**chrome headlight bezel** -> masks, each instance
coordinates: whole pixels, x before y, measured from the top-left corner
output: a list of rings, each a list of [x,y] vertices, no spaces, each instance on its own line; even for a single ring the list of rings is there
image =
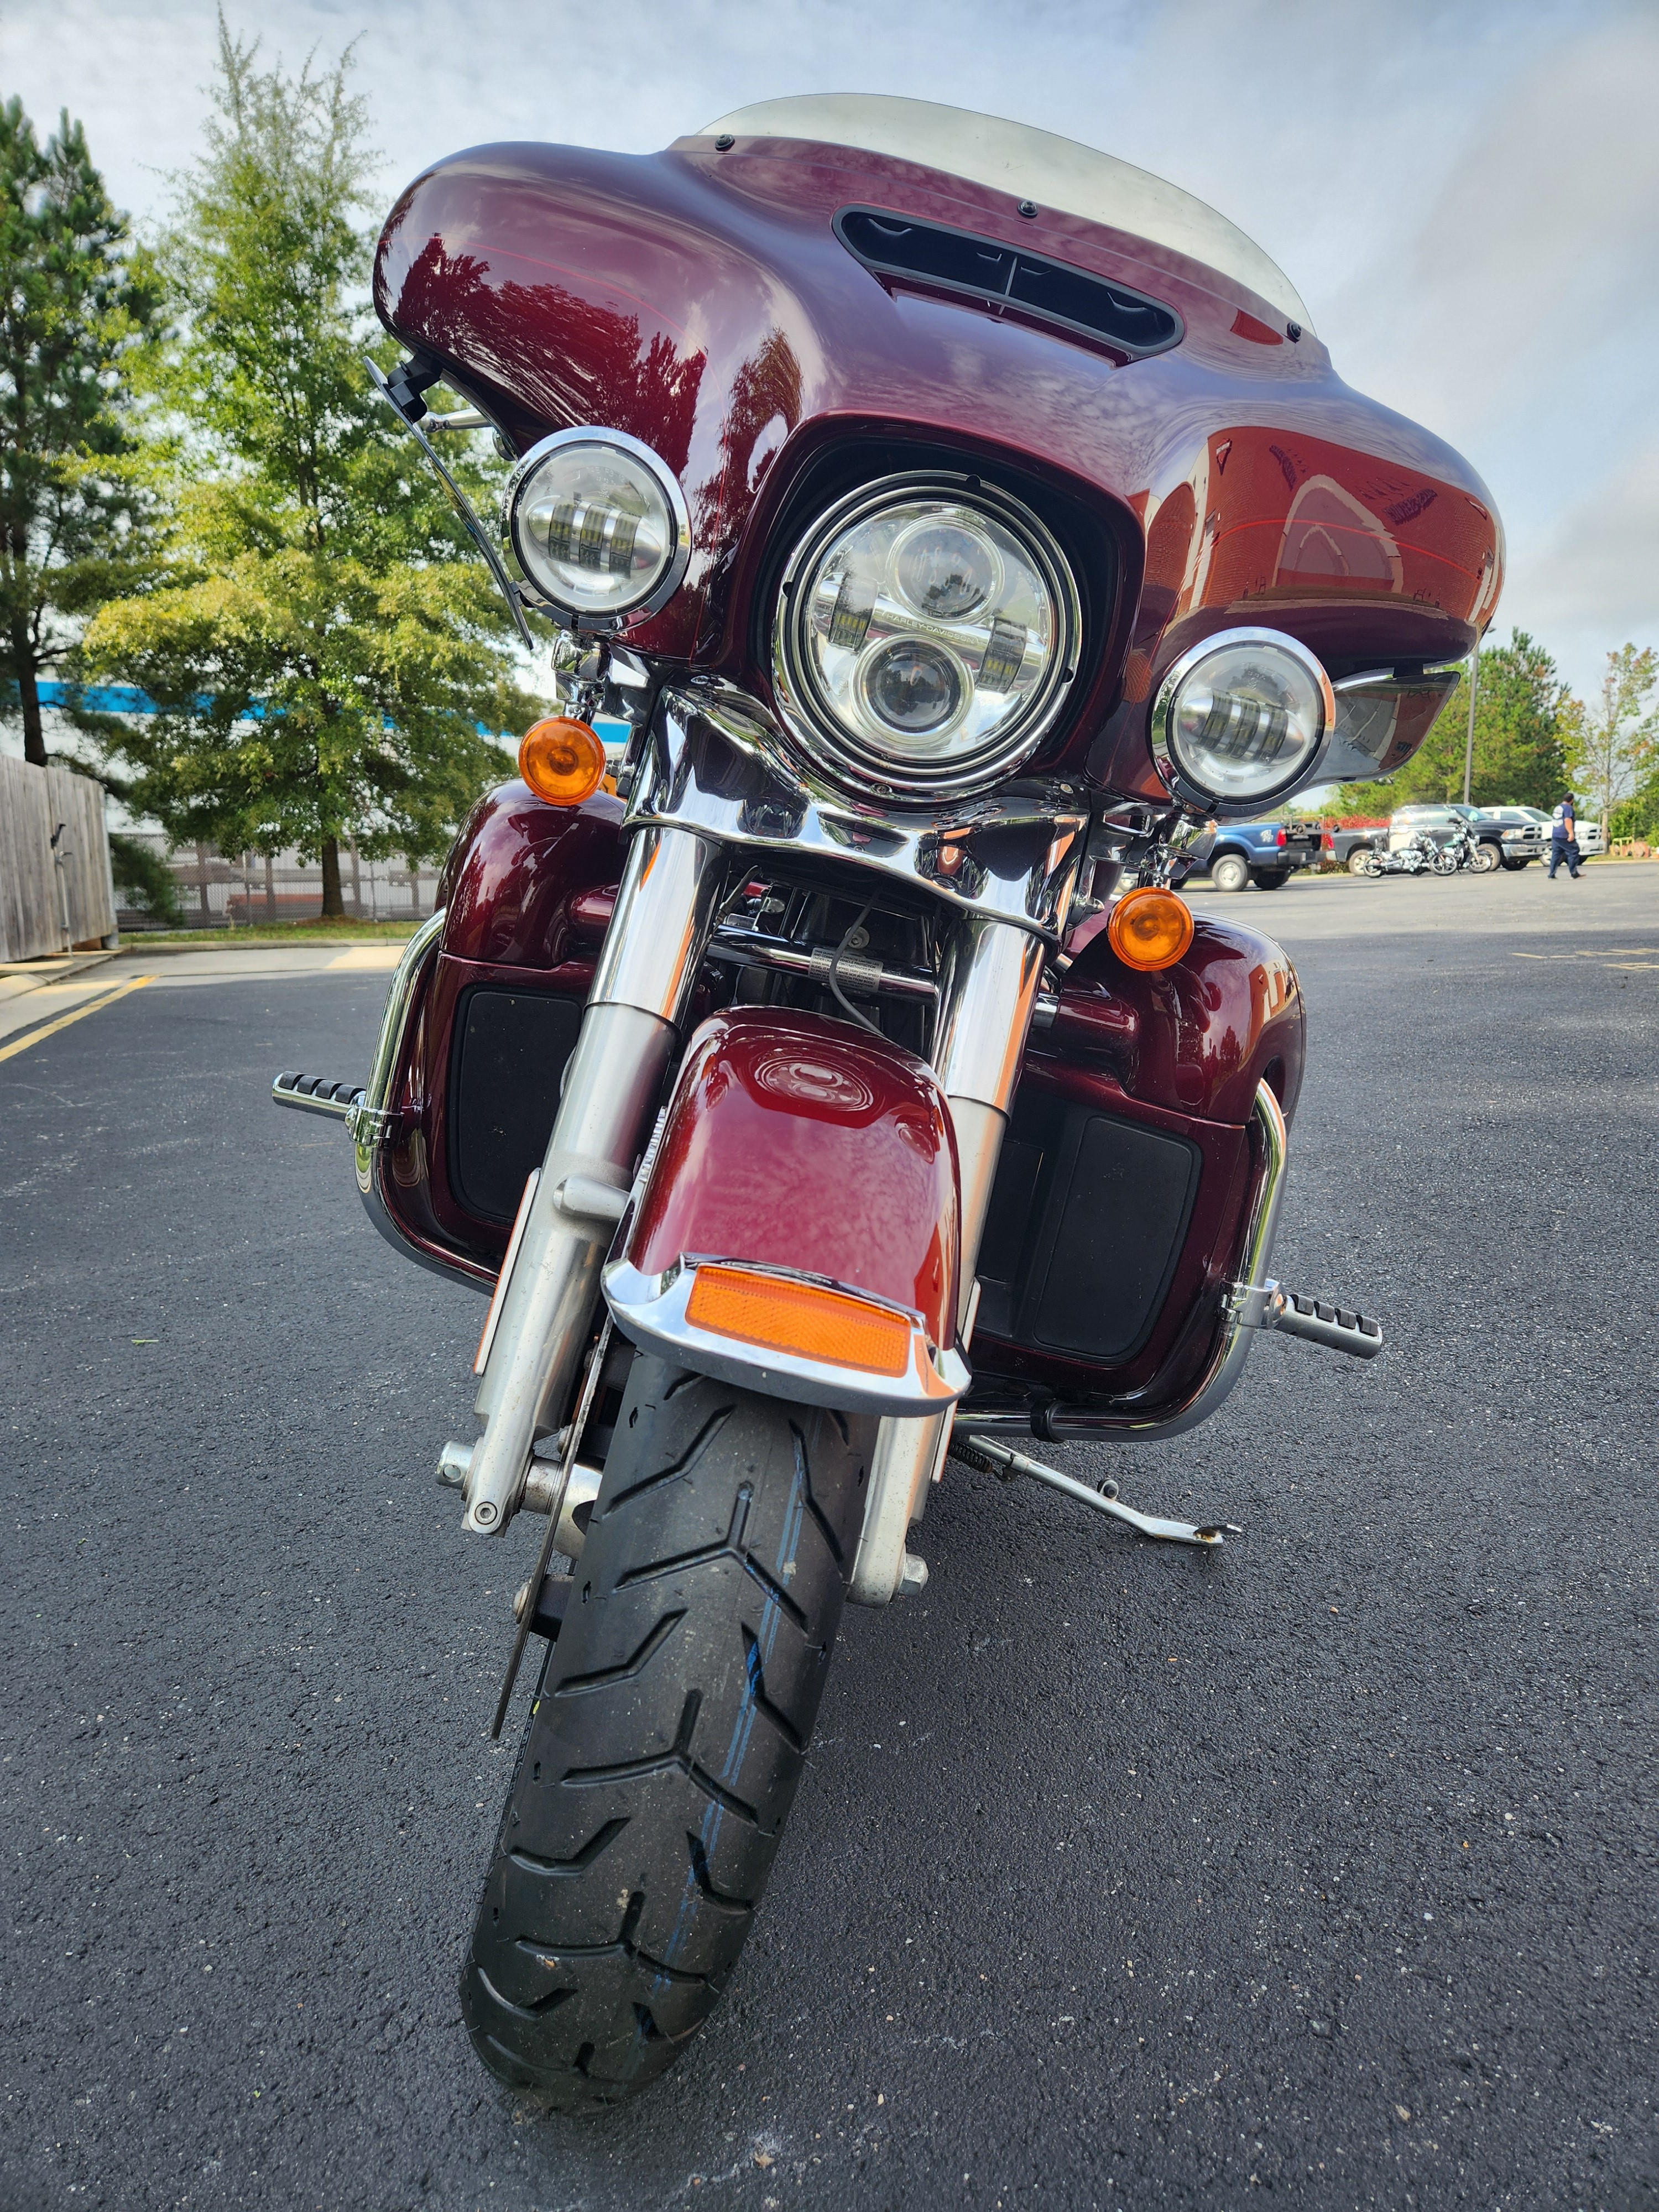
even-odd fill
[[[772,677],[778,713],[789,735],[811,763],[835,783],[855,793],[919,803],[971,797],[1004,781],[1050,736],[1077,678],[1082,633],[1080,596],[1073,572],[1053,533],[1038,515],[1013,495],[967,471],[931,470],[893,473],[844,496],[816,517],[788,556],[779,581],[772,622]],[[848,727],[825,703],[812,674],[801,632],[810,607],[810,582],[837,538],[888,509],[933,498],[980,514],[1014,538],[1048,593],[1054,617],[1053,655],[1030,700],[1006,729],[975,751],[929,764],[887,752],[865,733]]]
[[[1336,726],[1336,703],[1331,679],[1320,659],[1296,637],[1268,628],[1243,627],[1215,632],[1181,656],[1164,674],[1154,698],[1149,726],[1155,770],[1171,797],[1189,811],[1219,818],[1244,819],[1319,780],[1322,764],[1331,746]],[[1240,647],[1272,648],[1289,655],[1313,684],[1320,701],[1323,724],[1312,750],[1291,769],[1247,794],[1214,792],[1182,757],[1174,726],[1177,698],[1188,679],[1205,661],[1227,649]]]
[[[678,588],[687,573],[692,548],[689,508],[678,477],[659,454],[640,440],[621,431],[599,426],[580,426],[550,434],[528,449],[515,464],[502,495],[501,532],[526,581],[521,589],[525,601],[566,628],[593,634],[608,634],[659,611]],[[619,451],[644,470],[662,495],[669,514],[671,542],[665,565],[647,591],[625,604],[599,611],[581,608],[555,595],[526,557],[520,529],[526,490],[550,455],[585,445]]]

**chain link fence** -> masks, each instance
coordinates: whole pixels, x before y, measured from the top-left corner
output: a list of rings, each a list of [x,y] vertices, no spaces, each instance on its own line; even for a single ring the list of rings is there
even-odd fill
[[[137,934],[159,928],[225,928],[319,919],[322,911],[322,876],[319,864],[305,864],[293,850],[269,856],[252,853],[227,857],[206,844],[170,849],[167,838],[155,832],[134,832],[132,841],[148,845],[166,865],[174,881],[181,915],[178,922],[162,922],[151,915],[124,908],[118,913],[121,932]],[[343,901],[348,918],[364,921],[413,921],[432,913],[440,872],[434,863],[411,871],[404,861],[369,861],[351,845],[342,845],[340,866]]]

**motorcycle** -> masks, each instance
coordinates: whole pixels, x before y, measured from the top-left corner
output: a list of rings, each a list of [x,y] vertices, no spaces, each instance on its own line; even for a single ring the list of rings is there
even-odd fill
[[[1497,843],[1480,839],[1466,821],[1441,845],[1433,866],[1436,874],[1452,875],[1465,868],[1479,875],[1496,873],[1501,866],[1501,849]]]
[[[483,1294],[474,1436],[441,1449],[465,1530],[494,1545],[536,1525],[495,1726],[532,1640],[540,1671],[461,1983],[465,2016],[484,2065],[568,2109],[623,2101],[670,2064],[719,1999],[750,1928],[801,1771],[843,1606],[904,1602],[929,1578],[912,1532],[953,1465],[1048,1486],[1145,1538],[1214,1548],[1228,1528],[1150,1514],[1036,1457],[1044,1443],[1172,1438],[1222,1404],[1264,1328],[1369,1358],[1382,1344],[1375,1320],[1285,1290],[1269,1273],[1304,1060],[1303,994],[1284,951],[1251,927],[1194,916],[1177,891],[1195,824],[1260,815],[1308,787],[1390,774],[1419,745],[1497,603],[1503,543],[1488,493],[1458,455],[1340,382],[1289,281],[1223,216],[1139,170],[1036,130],[904,100],[786,99],[728,116],[646,159],[552,145],[502,144],[440,161],[401,195],[378,246],[374,300],[407,355],[381,389],[441,474],[446,440],[492,429],[514,458],[499,538],[461,505],[529,650],[547,650],[560,710],[525,738],[519,775],[477,804],[396,972],[366,1082],[278,1075],[277,1101],[346,1122],[362,1200],[394,1249]],[[434,418],[422,396],[441,380],[467,406]],[[609,775],[599,723],[626,736]]]
[[[1442,866],[1440,860],[1441,849],[1425,830],[1417,830],[1399,845],[1382,848],[1370,848],[1356,856],[1359,860],[1358,872],[1373,878],[1387,874],[1455,873],[1456,863],[1455,857],[1449,866]]]

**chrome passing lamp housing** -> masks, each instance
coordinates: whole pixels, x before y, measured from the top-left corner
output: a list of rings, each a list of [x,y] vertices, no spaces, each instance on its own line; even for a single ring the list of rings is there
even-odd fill
[[[1081,617],[1073,572],[1045,525],[1020,502],[972,477],[933,473],[888,478],[845,498],[822,516],[791,555],[781,583],[774,627],[773,674],[780,712],[791,734],[817,766],[841,785],[900,799],[968,796],[1000,781],[1031,753],[1054,724],[1075,676]]]
[[[1219,631],[1186,653],[1168,670],[1155,696],[1152,720],[1152,750],[1159,776],[1172,796],[1188,808],[1224,816],[1274,803],[1315,780],[1335,727],[1336,710],[1330,679],[1319,660],[1297,639],[1265,628]]]
[[[654,613],[666,602],[685,575],[691,548],[689,514],[680,484],[663,459],[641,441],[612,428],[580,428],[550,434],[523,455],[512,472],[504,497],[503,532],[530,587],[525,597],[569,628],[594,631],[614,629],[628,619]]]

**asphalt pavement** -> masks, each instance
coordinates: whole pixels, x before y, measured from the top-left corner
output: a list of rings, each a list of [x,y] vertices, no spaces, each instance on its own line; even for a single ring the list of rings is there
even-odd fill
[[[535,1528],[470,1540],[430,1472],[442,1440],[465,1433],[480,1298],[399,1261],[360,1212],[341,1133],[266,1103],[276,1067],[363,1074],[385,977],[351,968],[154,981],[106,1000],[0,1063],[0,1325],[5,1344],[0,1811],[7,1864],[0,2032],[0,2205],[639,2211],[689,2206],[1238,2207],[1627,2208],[1656,2205],[1655,1256],[1659,1249],[1659,869],[1606,866],[1566,881],[1310,883],[1213,903],[1281,933],[1303,969],[1310,1047],[1276,1272],[1380,1315],[1389,1349],[1368,1365],[1269,1338],[1221,1415],[1175,1445],[1056,1453],[1074,1473],[1116,1474],[1128,1501],[1244,1524],[1221,1557],[1141,1544],[1046,1493],[951,1469],[921,1533],[933,1577],[921,1599],[847,1617],[810,1762],[759,1925],[712,2027],[645,2104],[592,2123],[551,2118],[480,2071],[459,2025],[456,1975],[514,1753],[485,1736]]]

